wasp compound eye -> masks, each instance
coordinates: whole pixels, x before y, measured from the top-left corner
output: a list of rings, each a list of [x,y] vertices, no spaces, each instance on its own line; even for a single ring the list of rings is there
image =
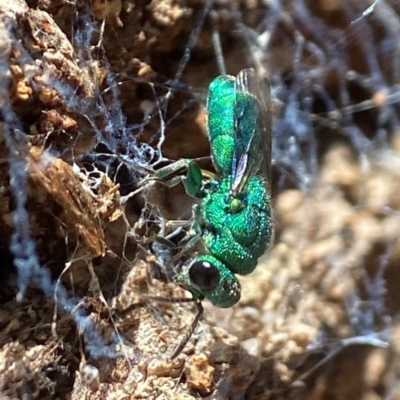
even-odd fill
[[[220,279],[220,274],[218,268],[214,265],[209,262],[205,261],[196,261],[191,264],[189,271],[189,276],[191,283],[199,289],[204,290],[209,290],[214,288],[219,285]]]

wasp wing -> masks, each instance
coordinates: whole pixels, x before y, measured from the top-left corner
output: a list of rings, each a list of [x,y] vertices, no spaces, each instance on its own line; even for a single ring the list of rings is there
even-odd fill
[[[231,190],[232,195],[236,196],[242,191],[248,179],[253,176],[259,174],[264,178],[268,185],[270,184],[271,148],[272,124],[272,111],[270,89],[266,81],[259,79],[253,69],[243,69],[237,76],[235,80],[234,134],[235,138],[235,147],[232,165],[232,170],[233,176]]]

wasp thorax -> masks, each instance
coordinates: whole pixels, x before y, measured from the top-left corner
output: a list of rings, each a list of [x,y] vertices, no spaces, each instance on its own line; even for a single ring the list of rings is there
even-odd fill
[[[219,284],[220,278],[220,274],[218,268],[214,265],[207,261],[195,261],[190,265],[189,272],[189,277],[192,285],[202,290],[209,290],[215,288]]]

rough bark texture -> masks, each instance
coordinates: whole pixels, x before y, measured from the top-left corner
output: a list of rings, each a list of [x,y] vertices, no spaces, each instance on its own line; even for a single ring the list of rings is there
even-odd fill
[[[153,279],[149,286],[149,271],[155,262],[150,253],[137,250],[138,238],[128,234],[139,217],[144,201],[138,196],[121,205],[120,198],[134,190],[147,173],[129,168],[130,138],[155,146],[152,138],[159,132],[161,119],[157,115],[147,121],[146,110],[160,106],[156,101],[170,92],[164,85],[179,69],[188,40],[204,10],[204,1],[97,1],[85,2],[8,0],[0,5],[0,103],[4,114],[0,122],[0,272],[3,282],[0,298],[0,398],[131,399],[190,399],[202,397],[213,399],[379,399],[390,393],[393,399],[400,396],[396,383],[399,375],[398,327],[395,320],[400,304],[398,296],[400,251],[399,219],[400,199],[400,135],[395,131],[387,140],[388,146],[369,153],[367,168],[346,136],[333,145],[338,135],[332,127],[315,135],[320,148],[319,171],[312,189],[302,190],[279,184],[279,171],[273,187],[276,228],[275,244],[252,275],[241,279],[243,294],[239,305],[227,311],[205,304],[205,316],[182,354],[172,361],[168,359],[189,329],[195,314],[193,305],[153,301],[144,295],[182,298],[186,293],[175,284]],[[180,81],[188,84],[171,95],[163,120],[169,120],[162,155],[171,159],[207,156],[209,148],[205,127],[205,109],[192,87],[205,88],[218,71],[211,39],[214,23],[207,17]],[[57,301],[35,282],[25,291],[23,301],[17,302],[17,274],[9,248],[15,228],[16,201],[10,178],[10,159],[19,160],[27,175],[26,193],[30,232],[35,242],[41,265],[79,301],[70,311],[59,307]],[[238,12],[246,25],[255,27],[269,9],[260,2],[216,1],[214,7],[229,72],[234,74],[246,66],[246,49],[235,31]],[[170,190],[160,187],[148,194],[147,203],[160,204],[169,220],[190,212],[191,201],[180,186]],[[347,37],[349,21],[341,21],[343,1],[315,1],[309,9]],[[382,342],[375,342],[363,332],[354,331],[369,314],[352,301],[355,294],[367,311],[369,303],[382,301],[382,313],[370,316]],[[105,354],[77,327],[74,315],[84,315],[105,343],[120,343]],[[275,45],[270,64],[284,75],[292,66],[293,55],[283,42]],[[367,137],[375,134],[376,108],[358,120]],[[334,73],[327,74],[326,89],[335,92],[338,80]],[[361,62],[357,51],[349,51],[349,65],[356,70]],[[121,158],[102,166],[102,154],[119,154]],[[351,94],[358,102],[365,98],[358,85]],[[287,5],[285,13],[295,12],[295,1]],[[376,283],[375,300],[367,284]],[[378,108],[385,100],[377,96],[374,100]],[[351,343],[340,340],[362,335]],[[386,267],[377,285],[382,262]],[[118,119],[118,107],[127,121]]]

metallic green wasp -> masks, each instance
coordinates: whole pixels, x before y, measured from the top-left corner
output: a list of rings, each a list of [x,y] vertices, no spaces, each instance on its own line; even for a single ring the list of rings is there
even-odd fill
[[[176,279],[192,294],[194,299],[200,301],[206,298],[218,307],[230,307],[240,299],[240,285],[234,274],[247,275],[256,268],[258,258],[265,252],[271,240],[272,230],[270,186],[271,144],[271,128],[272,122],[270,89],[264,81],[259,80],[252,69],[244,69],[235,77],[227,75],[218,76],[210,85],[207,102],[208,124],[212,160],[216,171],[216,176],[202,185],[202,175],[200,170],[194,163],[189,166],[185,185],[188,193],[196,197],[201,197],[201,202],[196,206],[194,227],[199,239],[195,255],[188,260],[184,260],[181,271]]]
[[[191,293],[198,309],[198,313],[187,336],[174,353],[172,358],[176,357],[184,347],[192,334],[202,314],[201,300],[208,299],[217,307],[230,307],[237,303],[240,298],[241,288],[235,274],[245,275],[251,273],[256,267],[258,258],[265,252],[271,240],[272,232],[270,185],[271,145],[271,129],[272,121],[270,89],[264,81],[259,80],[252,69],[244,69],[235,77],[227,75],[218,76],[210,85],[207,102],[208,130],[211,147],[211,156],[216,172],[213,177],[206,177],[194,161],[182,160],[156,171],[156,179],[161,179],[169,186],[175,185],[178,180],[168,178],[182,168],[187,168],[186,178],[182,180],[188,194],[199,199],[199,203],[195,205],[194,222],[189,225],[195,233],[186,243],[183,250],[178,254],[177,273],[174,279]],[[188,260],[186,252],[195,253]]]

